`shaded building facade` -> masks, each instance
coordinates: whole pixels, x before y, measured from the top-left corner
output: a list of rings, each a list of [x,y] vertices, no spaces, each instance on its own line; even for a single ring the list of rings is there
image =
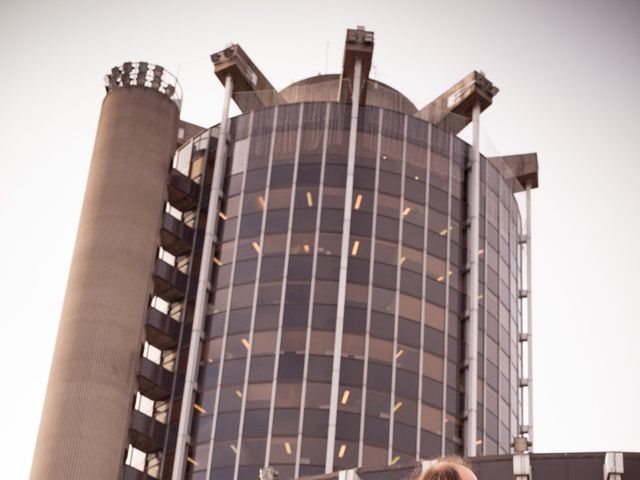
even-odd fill
[[[469,123],[477,134],[479,113],[490,105],[497,90],[482,74],[475,71],[420,111],[395,89],[367,78],[373,51],[373,32],[348,30],[343,73],[309,78],[277,92],[237,44],[211,56],[226,93],[221,123],[207,130],[179,120],[179,96],[163,69],[140,62],[115,68],[108,77],[105,98],[32,474],[32,478],[127,478],[253,479],[268,465],[287,479],[351,468],[402,464],[447,453],[496,455],[509,453],[515,437],[532,436],[530,409],[524,410],[530,379],[527,364],[530,292],[522,270],[531,230],[524,230],[514,193],[537,187],[536,154],[491,158],[480,156],[476,134],[471,145],[456,136]],[[71,430],[54,419],[81,413]],[[243,113],[229,119],[228,108],[232,98]],[[136,124],[153,129],[131,132]],[[104,338],[114,341],[105,352]]]

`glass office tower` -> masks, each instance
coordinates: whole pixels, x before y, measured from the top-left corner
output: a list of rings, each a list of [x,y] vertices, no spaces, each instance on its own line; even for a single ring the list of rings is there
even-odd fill
[[[439,100],[419,111],[406,97],[390,87],[366,78],[373,45],[372,33],[361,29],[348,31],[344,74],[313,77],[276,92],[237,45],[212,56],[217,73],[243,113],[207,130],[180,122],[181,145],[170,162],[164,198],[157,205],[158,236],[147,247],[158,256],[149,272],[148,312],[131,320],[145,326],[136,343],[143,354],[132,371],[131,412],[123,412],[129,423],[122,439],[122,478],[257,479],[261,469],[272,466],[283,479],[361,466],[393,465],[448,453],[470,453],[464,431],[474,425],[473,443],[477,454],[509,453],[514,437],[523,434],[523,334],[522,244],[526,242],[514,193],[537,187],[537,165],[533,156],[490,158],[481,157],[473,167],[474,147],[455,135],[474,119],[471,109],[486,109],[497,90],[477,71],[464,79],[463,92],[443,109]],[[153,87],[112,81],[107,98],[118,91]],[[472,170],[478,168],[478,203],[472,206]],[[349,46],[356,46],[357,73],[350,75]],[[476,208],[477,247],[469,246]],[[469,325],[477,325],[475,340],[469,340]],[[478,375],[468,379],[472,361]]]
[[[462,325],[465,312],[465,169],[470,147],[453,135],[408,114],[369,106],[360,107],[346,291],[345,323],[342,332],[336,332],[336,312],[347,160],[349,104],[315,102],[284,105],[251,112],[233,119],[225,203],[220,217],[223,224],[213,279],[217,288],[210,304],[198,382],[200,386],[190,470],[206,470],[211,453],[214,478],[232,478],[237,467],[240,478],[253,478],[269,453],[268,464],[286,475],[324,472],[335,335],[342,334],[338,415],[334,467],[338,468],[428,457],[446,453],[462,453],[463,389],[460,370],[464,355]],[[492,164],[483,161],[482,301],[482,332],[486,331],[486,363],[483,344],[480,388],[487,384],[486,417],[480,423],[487,453],[508,452],[517,423],[518,242],[520,215],[509,183]]]

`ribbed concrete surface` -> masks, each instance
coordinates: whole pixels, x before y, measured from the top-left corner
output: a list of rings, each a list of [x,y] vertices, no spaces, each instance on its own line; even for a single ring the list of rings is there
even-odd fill
[[[144,87],[130,87],[112,90],[103,103],[67,288],[30,478],[40,480],[117,479],[124,460],[129,418],[135,387],[135,370],[140,353],[145,313],[152,285],[151,279],[163,203],[164,187],[171,156],[176,144],[178,109],[171,100],[159,92]]]

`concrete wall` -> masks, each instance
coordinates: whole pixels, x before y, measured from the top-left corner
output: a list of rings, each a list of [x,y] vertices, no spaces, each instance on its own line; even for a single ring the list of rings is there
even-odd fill
[[[153,268],[168,168],[176,143],[179,109],[169,98],[158,91],[142,87],[127,87],[110,90],[103,103],[60,324],[31,473],[31,479],[116,479],[124,461],[130,412],[136,388],[135,374],[142,344],[145,313],[152,287],[151,273]]]

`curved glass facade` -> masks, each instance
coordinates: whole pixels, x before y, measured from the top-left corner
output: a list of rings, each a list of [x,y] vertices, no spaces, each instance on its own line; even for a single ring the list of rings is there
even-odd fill
[[[375,107],[362,106],[359,111],[343,332],[336,332],[336,320],[351,105],[338,103],[297,103],[254,111],[232,119],[227,171],[212,282],[215,290],[208,306],[191,440],[187,479],[257,478],[259,469],[270,464],[283,479],[325,472],[334,344],[340,334],[342,347],[333,469],[390,464],[461,451],[464,414],[464,325],[466,306],[466,168],[470,147],[464,141],[415,117]],[[518,425],[518,304],[520,216],[510,183],[491,162],[481,158],[480,317],[478,419],[479,454],[507,453]]]

